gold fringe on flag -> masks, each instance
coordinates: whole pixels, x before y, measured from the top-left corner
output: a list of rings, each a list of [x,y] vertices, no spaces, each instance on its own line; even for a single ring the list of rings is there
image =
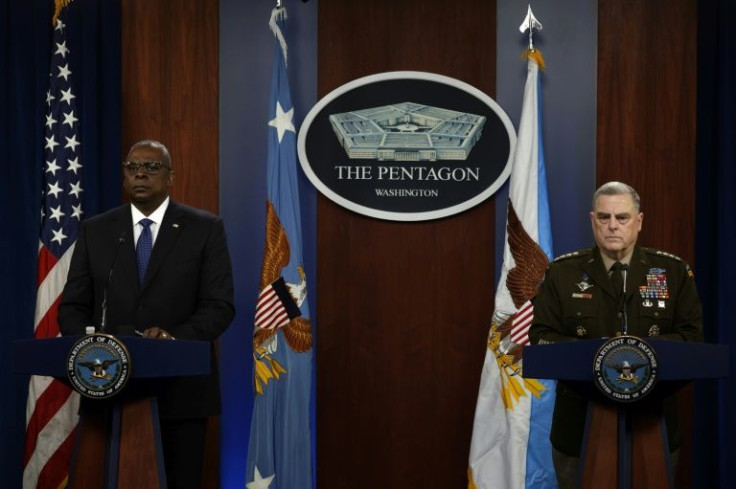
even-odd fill
[[[471,467],[468,467],[468,489],[477,489],[477,487],[474,481],[474,479],[473,472]]]
[[[537,49],[526,49],[522,55],[522,59],[525,60],[531,59],[536,62],[540,69],[545,70],[545,62],[541,52]]]
[[[57,21],[60,14],[63,8],[67,7],[74,0],[55,0],[55,7],[54,14],[52,20],[52,26],[56,26]]]

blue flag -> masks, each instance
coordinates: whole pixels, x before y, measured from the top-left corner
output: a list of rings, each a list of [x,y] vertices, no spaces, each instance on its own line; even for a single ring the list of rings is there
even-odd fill
[[[280,28],[286,13],[285,8],[277,8],[272,11],[270,26],[277,39],[272,79],[268,127],[267,195],[266,210],[266,235],[258,300],[254,324],[253,351],[255,396],[246,469],[246,489],[312,489],[312,467],[310,421],[310,401],[313,360],[311,323],[306,291],[306,277],[303,267],[301,222],[297,176],[296,137],[294,114],[286,71],[286,44]]]

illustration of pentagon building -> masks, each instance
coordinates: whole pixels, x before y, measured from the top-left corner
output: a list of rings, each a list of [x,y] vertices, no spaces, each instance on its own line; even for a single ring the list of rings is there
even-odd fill
[[[330,115],[329,119],[333,129],[341,145],[351,159],[368,159],[406,161],[466,160],[480,136],[486,118],[482,116],[408,102]]]

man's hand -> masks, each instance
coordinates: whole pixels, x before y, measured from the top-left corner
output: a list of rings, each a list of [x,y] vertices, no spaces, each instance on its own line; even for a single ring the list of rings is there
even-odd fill
[[[154,338],[158,339],[171,340],[176,339],[162,328],[157,327],[153,326],[148,328],[143,331],[142,336],[148,338]]]

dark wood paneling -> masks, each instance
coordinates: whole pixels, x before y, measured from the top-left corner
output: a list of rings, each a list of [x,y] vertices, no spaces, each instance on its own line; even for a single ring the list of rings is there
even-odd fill
[[[318,207],[318,273],[317,378],[318,481],[320,489],[394,487],[448,488],[465,486],[472,422],[489,324],[493,309],[494,279],[494,203],[492,199],[458,216],[425,223],[401,223],[382,221],[357,215],[320,196]],[[353,2],[323,0],[319,1],[319,91],[321,97],[343,83],[368,74],[397,70],[429,71],[461,79],[492,95],[495,85],[495,2],[484,0],[456,1],[390,1]]]
[[[218,213],[218,149],[218,38],[219,0],[122,0],[122,155],[126,154],[130,145],[141,139],[157,139],[169,147],[175,172],[174,198],[184,203]],[[219,488],[219,418],[210,418],[208,428],[203,487]]]
[[[611,180],[621,180],[635,187],[641,195],[645,219],[640,241],[645,244],[666,249],[692,262],[694,255],[695,137],[696,113],[696,50],[697,0],[652,0],[644,2],[631,0],[601,0],[599,7],[598,127],[597,162],[597,180],[599,184]]]
[[[693,264],[695,252],[695,181],[697,0],[600,0],[599,4],[597,184],[612,180],[624,181],[635,187],[642,197],[642,207],[645,217],[639,243],[673,252]],[[683,415],[683,446],[676,478],[678,488],[690,487],[692,478],[692,389],[688,388],[680,396],[680,404]]]
[[[126,154],[130,144],[142,139],[158,139],[170,149],[175,170],[174,197],[182,202],[214,212],[218,209],[218,0],[185,1],[159,0],[122,0],[122,139],[124,146],[121,154]]]

